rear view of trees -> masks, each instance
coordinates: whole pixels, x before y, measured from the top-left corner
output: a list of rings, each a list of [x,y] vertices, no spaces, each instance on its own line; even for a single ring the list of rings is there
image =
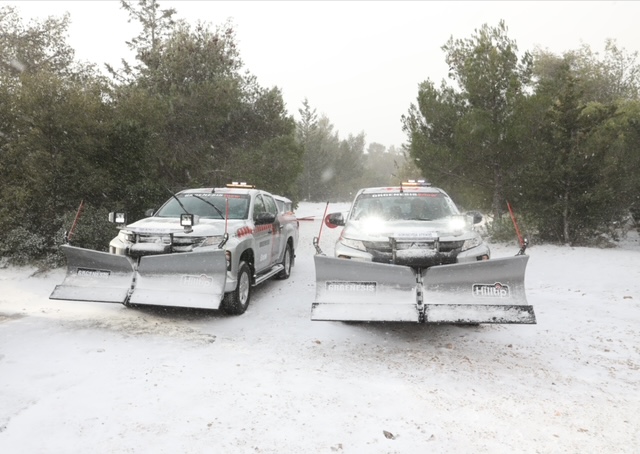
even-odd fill
[[[465,205],[491,210],[498,220],[510,201],[515,204],[526,219],[531,234],[540,240],[574,244],[585,244],[612,230],[638,205],[640,157],[638,142],[640,69],[635,54],[629,55],[609,40],[602,60],[587,47],[558,56],[542,51],[517,57],[517,44],[508,38],[506,25],[502,22],[496,27],[483,26],[468,40],[450,40],[443,46],[450,69],[450,85],[443,81],[438,89],[430,80],[421,84],[416,103],[403,118],[411,155],[425,176],[448,189]]]
[[[637,140],[638,108],[640,104],[638,97],[638,66],[634,58],[619,50],[609,41],[603,60],[597,60],[588,48],[558,56],[543,53],[537,54],[535,95],[530,98],[529,102],[546,108],[535,113],[538,132],[530,138],[526,149],[527,167],[519,175],[523,189],[522,205],[531,215],[542,240],[576,244],[583,244],[618,227],[638,200],[639,188],[640,151]]]
[[[403,180],[423,176],[450,192],[462,206],[490,211],[499,220],[509,200],[518,210],[530,234],[541,240],[582,245],[615,227],[632,211],[640,219],[640,68],[636,56],[608,41],[602,57],[586,46],[557,56],[547,51],[519,52],[503,21],[495,27],[484,25],[468,39],[450,39],[443,47],[450,77],[438,85],[428,80],[419,85],[416,102],[402,119],[409,145],[401,150],[372,143],[367,146],[364,133],[340,137],[329,120],[304,100],[297,123],[287,111],[279,87],[265,88],[244,68],[231,22],[213,28],[203,23],[193,26],[175,18],[176,10],[161,8],[157,0],[121,1],[121,5],[141,30],[129,43],[136,56],[134,62],[123,61],[120,68],[108,67],[110,77],[105,77],[94,66],[78,64],[66,40],[69,16],[24,24],[14,8],[0,7],[0,225],[0,255],[17,262],[40,258],[55,263],[57,248],[83,201],[82,220],[73,238],[77,245],[103,250],[116,230],[105,222],[107,211],[127,209],[132,221],[167,198],[169,193],[186,187],[217,186],[233,180],[245,181],[300,201],[349,201],[360,187],[396,184]]]
[[[496,217],[504,211],[504,193],[509,174],[518,163],[518,157],[513,130],[517,106],[522,100],[531,75],[532,57],[526,52],[522,58],[518,57],[516,44],[507,37],[506,25],[502,22],[496,27],[484,26],[469,39],[461,40],[450,39],[443,48],[450,69],[449,77],[460,89],[443,84],[438,89],[430,81],[421,84],[417,105],[412,105],[404,121],[404,128],[410,138],[411,154],[425,174],[437,184],[449,186],[454,194],[459,193],[473,198],[474,204],[491,208]]]
[[[65,41],[69,17],[23,24],[15,9],[0,7],[0,43],[4,51],[0,65],[0,144],[0,228],[8,238],[0,243],[2,257],[18,258],[53,257],[80,204],[84,200],[83,222],[75,237],[82,245],[104,250],[116,230],[104,221],[109,210],[126,209],[132,219],[140,218],[145,210],[168,198],[169,192],[188,187],[223,185],[232,180],[247,181],[276,193],[292,194],[302,166],[303,149],[295,140],[296,123],[286,111],[279,88],[263,89],[253,76],[243,71],[232,25],[227,23],[213,31],[203,23],[193,27],[173,19],[174,10],[162,10],[156,0],[121,3],[141,26],[141,34],[129,42],[136,53],[136,62],[111,71],[114,80],[108,80],[91,67],[82,67],[74,62],[72,50]]]
[[[136,52],[138,64],[132,67],[127,66],[117,75],[129,82],[119,88],[117,95],[126,99],[133,93],[142,92],[149,98],[162,100],[149,112],[151,122],[161,119],[162,124],[155,124],[154,153],[162,182],[173,188],[205,186],[224,183],[232,179],[239,179],[250,182],[275,192],[290,193],[301,167],[301,148],[295,143],[295,122],[286,112],[280,91],[276,88],[266,89],[260,86],[254,76],[242,72],[243,65],[235,40],[233,25],[227,22],[213,31],[203,24],[192,27],[183,21],[173,21],[174,9],[161,10],[155,0],[142,0],[136,9],[127,2],[122,2],[132,19],[140,22],[143,32],[129,43]]]
[[[99,200],[102,196],[104,175],[92,162],[105,151],[105,135],[112,117],[101,98],[108,91],[104,81],[94,73],[92,68],[74,65],[73,52],[65,42],[64,37],[68,24],[68,17],[54,18],[24,26],[13,8],[0,8],[0,40],[3,50],[3,58],[0,64],[0,183],[0,228],[5,239],[0,246],[3,255],[25,260],[34,257],[51,255],[54,251],[54,240],[61,226],[67,210],[77,207],[83,198]]]
[[[388,150],[382,144],[370,143],[365,151],[365,136],[363,132],[356,136],[350,135],[345,139],[340,139],[339,134],[333,131],[333,126],[326,116],[319,117],[306,99],[299,111],[301,119],[297,126],[297,139],[304,150],[303,171],[298,180],[298,198],[310,201],[351,201],[358,189],[365,187],[391,185],[398,185],[400,181],[419,177],[420,172],[402,150],[398,150],[394,147]]]

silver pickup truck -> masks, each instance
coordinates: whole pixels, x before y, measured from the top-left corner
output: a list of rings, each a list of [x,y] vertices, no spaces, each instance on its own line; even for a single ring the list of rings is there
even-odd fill
[[[55,287],[50,299],[123,303],[127,305],[149,305],[215,309],[221,309],[230,314],[243,314],[250,303],[251,288],[270,278],[287,279],[291,273],[299,236],[299,224],[293,212],[279,209],[275,197],[271,194],[248,185],[235,183],[222,188],[201,188],[184,190],[174,195],[156,211],[148,213],[149,217],[127,225],[125,213],[111,213],[111,220],[119,225],[119,234],[109,243],[109,253],[84,249],[68,245],[62,247],[67,259],[67,274],[63,283]]]
[[[325,223],[328,227],[343,227],[334,249],[334,258],[324,255],[314,239],[318,253],[315,257],[316,281],[316,298],[312,306],[312,320],[477,324],[482,323],[536,323],[533,307],[527,303],[524,280],[528,256],[524,254],[525,244],[514,257],[491,258],[489,248],[474,227],[483,219],[479,212],[462,213],[444,191],[423,181],[407,181],[398,186],[365,188],[358,191],[348,213],[335,212],[326,216]]]

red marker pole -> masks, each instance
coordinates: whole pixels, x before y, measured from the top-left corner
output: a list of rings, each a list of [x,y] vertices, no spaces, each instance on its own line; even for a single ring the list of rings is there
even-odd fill
[[[72,237],[76,227],[77,223],[82,212],[84,207],[84,200],[81,200],[81,202],[70,230],[67,236],[66,241],[70,241]]]
[[[524,241],[520,231],[514,214],[511,206],[509,202],[507,200],[507,204],[510,215],[516,231],[519,241],[520,247],[524,247]]]
[[[320,226],[320,228],[318,236],[313,239],[313,244],[317,252],[317,254],[322,254],[322,252],[319,246],[319,243],[321,235],[323,225],[325,222],[327,210],[328,210],[329,202],[327,202],[325,208],[321,221]]]

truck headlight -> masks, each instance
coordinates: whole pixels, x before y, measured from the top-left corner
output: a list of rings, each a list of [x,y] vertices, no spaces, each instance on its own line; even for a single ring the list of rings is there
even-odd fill
[[[472,248],[476,247],[482,244],[482,240],[480,236],[475,236],[475,237],[465,240],[462,246],[461,251],[465,251]]]
[[[465,216],[459,215],[453,215],[455,216],[451,216],[451,218],[449,221],[450,228],[455,232],[460,232],[461,234],[463,230],[467,228],[467,222]]]
[[[118,239],[124,243],[135,243],[135,234],[127,230],[121,229],[118,234]]]
[[[366,249],[362,241],[346,238],[342,238],[340,241],[341,244],[347,247],[355,249],[366,252]]]
[[[223,240],[223,236],[210,236],[212,237],[208,237],[198,246],[218,246],[221,242]]]

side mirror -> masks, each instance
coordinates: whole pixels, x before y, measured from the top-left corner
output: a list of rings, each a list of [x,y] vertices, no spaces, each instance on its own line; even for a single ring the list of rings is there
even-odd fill
[[[326,216],[324,221],[326,226],[330,228],[335,228],[339,226],[344,226],[345,224],[345,219],[342,213],[341,212],[337,212],[335,213],[331,213]]]
[[[483,216],[480,212],[474,211],[470,211],[466,213],[468,214],[467,215],[472,217],[473,219],[473,224],[477,224],[483,221]]]
[[[150,217],[154,215],[155,210],[151,208],[152,209],[147,209],[144,214],[145,214],[146,217]]]
[[[255,218],[255,222],[254,220],[255,225],[260,225],[273,224],[275,221],[276,217],[277,216],[273,214],[268,212],[261,212],[263,213],[259,213]]]

